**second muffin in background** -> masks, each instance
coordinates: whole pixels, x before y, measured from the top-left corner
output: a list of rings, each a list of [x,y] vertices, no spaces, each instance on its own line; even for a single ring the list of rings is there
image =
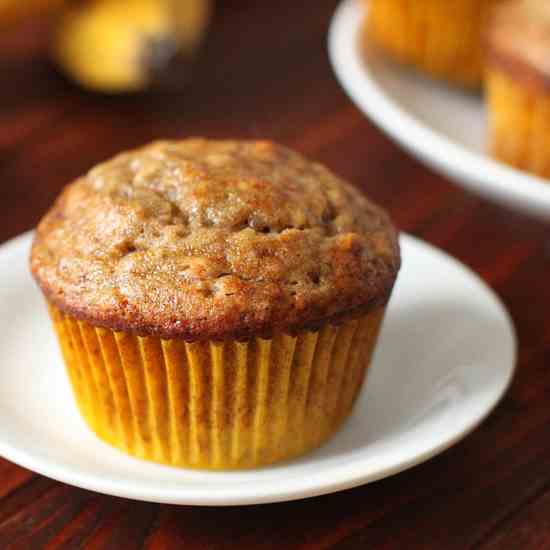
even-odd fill
[[[400,262],[396,231],[383,211],[327,169],[286,148],[269,142],[213,141],[195,139],[178,142],[158,142],[114,158],[68,186],[38,227],[31,257],[32,271],[48,301],[75,396],[83,417],[99,437],[134,456],[180,466],[203,468],[242,468],[263,465],[295,456],[317,447],[337,430],[349,413],[361,387]]]
[[[365,39],[371,41],[399,62],[412,66],[434,77],[466,87],[479,87],[482,79],[482,49],[481,44],[482,28],[488,8],[499,0],[364,0],[368,13],[364,31]]]
[[[517,0],[505,2],[494,11],[489,20],[486,39],[488,56],[486,86],[489,116],[490,146],[492,152],[498,159],[518,168],[529,171],[546,178],[550,178],[550,3],[546,0]]]

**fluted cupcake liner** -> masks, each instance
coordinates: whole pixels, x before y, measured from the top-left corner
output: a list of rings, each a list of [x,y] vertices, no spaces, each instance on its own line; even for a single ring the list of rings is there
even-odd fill
[[[535,88],[526,83],[515,80],[500,69],[489,67],[487,72],[486,83],[489,112],[490,140],[490,148],[495,157],[513,166],[550,179],[550,91],[539,87]]]
[[[410,65],[435,77],[465,86],[474,87],[480,85],[482,74],[482,61],[481,28],[488,9],[496,0],[461,0],[452,2],[439,0],[368,0],[368,16],[365,28],[365,38],[372,41],[400,62]]]
[[[278,333],[271,339],[257,338],[249,341],[205,342],[190,343],[175,339],[166,340],[151,336],[142,337],[124,332],[117,332],[74,319],[54,307],[50,308],[76,401],[86,422],[99,437],[131,455],[176,466],[213,469],[248,468],[268,464],[302,454],[318,446],[333,434],[351,411],[368,367],[383,315],[383,307],[339,326],[328,325],[317,332],[304,332],[294,336]]]

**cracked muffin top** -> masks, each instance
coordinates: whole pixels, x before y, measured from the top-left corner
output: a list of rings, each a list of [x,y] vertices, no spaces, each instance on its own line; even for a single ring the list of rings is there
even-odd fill
[[[119,155],[91,170],[87,175],[68,185],[38,226],[31,254],[31,271],[50,302],[72,316],[108,328],[189,340],[266,337],[277,331],[291,333],[356,316],[387,301],[400,265],[396,232],[384,211],[327,169],[282,146],[266,141],[218,141],[190,139],[182,141],[162,141]]]

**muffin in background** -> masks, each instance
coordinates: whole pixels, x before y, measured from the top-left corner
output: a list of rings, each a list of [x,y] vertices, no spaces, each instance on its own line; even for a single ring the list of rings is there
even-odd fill
[[[400,264],[397,234],[386,214],[355,189],[322,166],[272,142],[190,140],[157,142],[106,161],[66,188],[39,225],[31,254],[31,269],[48,302],[77,404],[86,422],[99,437],[131,455],[176,466],[216,469],[247,468],[268,464],[305,453],[329,438],[349,415],[368,368],[382,319]]]
[[[513,166],[550,179],[550,3],[546,0],[518,0],[504,2],[495,9],[489,19],[486,38],[487,45],[486,92],[488,105],[490,140],[490,150],[495,157]]]
[[[444,80],[450,83],[472,88],[480,86],[482,78],[482,49],[481,44],[482,28],[488,7],[499,0],[364,0],[368,11],[364,29],[364,38],[377,46],[397,61],[415,68],[433,77]]]

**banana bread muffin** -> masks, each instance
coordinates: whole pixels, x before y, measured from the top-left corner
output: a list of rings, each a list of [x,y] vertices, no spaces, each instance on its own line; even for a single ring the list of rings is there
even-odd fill
[[[433,77],[466,87],[479,87],[482,80],[482,31],[488,8],[500,0],[364,0],[368,12],[364,30],[364,36],[397,61],[413,67]]]
[[[326,440],[349,414],[368,365],[380,323],[400,265],[397,235],[386,214],[355,189],[325,168],[273,142],[188,140],[177,142],[157,142],[108,160],[66,188],[38,227],[31,255],[31,269],[49,304],[77,402],[86,421],[101,438],[135,456],[180,466],[215,468],[241,468],[266,464],[306,452]]]
[[[490,19],[487,35],[487,77],[486,82],[490,130],[490,147],[495,157],[511,165],[537,174],[546,178],[550,178],[550,3],[545,0],[517,0],[503,3],[493,13]]]

